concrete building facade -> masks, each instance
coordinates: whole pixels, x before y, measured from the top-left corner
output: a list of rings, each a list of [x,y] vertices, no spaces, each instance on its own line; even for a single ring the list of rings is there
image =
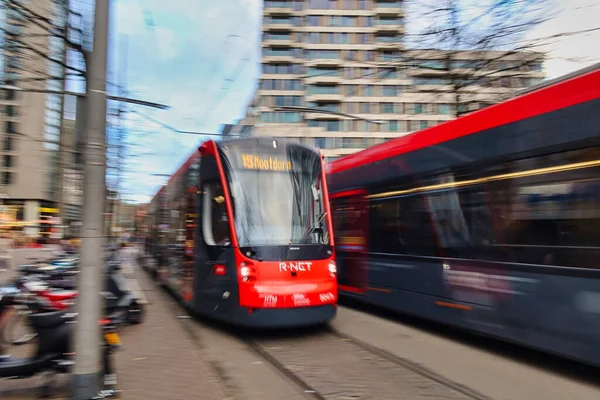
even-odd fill
[[[230,135],[252,135],[294,138],[303,143],[321,148],[328,161],[382,142],[453,119],[456,115],[477,109],[505,98],[512,92],[537,83],[544,77],[542,70],[543,55],[538,53],[517,53],[509,55],[497,52],[409,50],[404,47],[404,12],[402,0],[335,0],[273,1],[265,0],[263,12],[261,73],[258,88],[244,118],[230,131]],[[456,75],[462,72],[465,79],[478,79],[467,86]],[[320,110],[312,113],[299,107]]]
[[[26,235],[35,236],[41,231],[46,232],[57,223],[58,210],[56,206],[58,186],[58,145],[62,115],[63,95],[31,92],[30,90],[62,90],[66,54],[64,41],[51,35],[43,18],[50,18],[55,26],[65,26],[67,19],[67,0],[37,0],[20,2],[22,6],[11,5],[7,7],[3,24],[3,79],[0,100],[0,141],[0,193],[3,204],[16,210],[17,225]],[[33,19],[27,16],[32,14],[42,17]]]

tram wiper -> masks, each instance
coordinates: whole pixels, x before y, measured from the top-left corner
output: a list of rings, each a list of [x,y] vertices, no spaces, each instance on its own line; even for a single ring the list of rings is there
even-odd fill
[[[305,242],[310,236],[313,233],[317,233],[321,235],[323,235],[324,231],[322,227],[322,222],[325,217],[326,217],[327,213],[326,211],[322,213],[321,213],[318,218],[315,224],[307,230],[307,231],[303,236],[300,241],[301,244]]]

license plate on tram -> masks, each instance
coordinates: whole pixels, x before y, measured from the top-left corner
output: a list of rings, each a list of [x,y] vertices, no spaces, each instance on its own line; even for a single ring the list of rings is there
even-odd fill
[[[120,343],[120,338],[118,333],[105,333],[104,335],[107,342],[111,345],[119,345]]]

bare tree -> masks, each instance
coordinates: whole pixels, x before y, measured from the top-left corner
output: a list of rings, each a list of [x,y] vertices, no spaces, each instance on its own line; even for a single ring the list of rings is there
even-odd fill
[[[522,40],[527,33],[550,16],[547,10],[548,0],[407,0],[405,4],[410,18],[407,35],[401,35],[397,32],[379,32],[377,40],[385,43],[381,48],[384,60],[380,67],[385,70],[381,76],[397,72],[412,80],[411,91],[436,95],[451,106],[453,115],[458,116],[482,105],[499,101],[516,88],[523,88],[535,83],[543,77],[541,66],[545,55],[537,51],[534,43]]]
[[[4,38],[2,50],[15,55],[11,58],[18,65],[18,59],[43,59],[48,62],[42,63],[32,71],[28,69],[26,76],[19,79],[15,79],[16,83],[34,82],[48,80],[60,81],[71,77],[80,76],[85,78],[85,66],[88,55],[90,40],[89,34],[85,34],[83,29],[85,22],[82,16],[69,8],[69,0],[64,0],[62,4],[55,4],[52,10],[42,11],[16,0],[0,0],[0,8],[4,13],[7,22],[0,30]],[[52,41],[61,40],[69,51],[62,54],[54,54],[50,50]],[[45,64],[58,65],[65,69],[65,73],[57,74],[50,74]],[[76,62],[80,56],[83,62]],[[71,64],[69,60],[76,60]],[[6,79],[6,81],[13,81],[13,79]]]

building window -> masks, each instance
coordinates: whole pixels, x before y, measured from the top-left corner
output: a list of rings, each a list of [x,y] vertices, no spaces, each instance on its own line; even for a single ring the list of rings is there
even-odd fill
[[[12,173],[8,171],[4,171],[2,178],[3,185],[11,185],[13,182],[13,175]]]
[[[327,131],[339,131],[340,129],[340,127],[339,120],[330,120],[326,121],[326,127]]]
[[[308,86],[307,90],[307,94],[309,95],[322,94],[339,94],[339,88],[335,85],[314,85],[312,86]]]
[[[357,22],[357,17],[351,16],[343,16],[342,19],[343,23],[342,23],[344,27],[355,27],[358,25]]]
[[[383,51],[381,54],[381,61],[393,61],[397,60],[398,56],[398,53],[394,51]]]
[[[293,112],[262,112],[259,117],[259,121],[265,123],[297,123],[302,120],[301,113]]]
[[[8,169],[13,167],[13,156],[9,155],[4,155],[4,168],[6,168]]]
[[[336,50],[308,50],[307,53],[308,59],[314,60],[315,59],[338,59],[340,56],[340,52]]]
[[[302,97],[300,96],[274,96],[275,102],[275,106],[301,106],[302,104]]]
[[[13,136],[9,134],[10,135],[6,135],[4,143],[4,151],[12,151],[13,149]]]
[[[15,106],[11,105],[7,105],[5,108],[6,114],[8,117],[16,117],[17,115],[17,109]]]
[[[321,16],[319,15],[310,15],[306,17],[307,25],[312,26],[319,26],[320,24],[320,20]],[[315,7],[310,7],[313,8]]]
[[[397,87],[395,86],[383,86],[382,89],[382,96],[387,97],[393,97],[397,96]]]
[[[315,145],[315,147],[321,148],[325,148],[325,138],[322,137],[318,137],[314,139]]]
[[[380,103],[381,113],[394,113],[394,103]]]
[[[445,115],[449,115],[452,114],[452,108],[450,104],[439,104],[439,114]]]

